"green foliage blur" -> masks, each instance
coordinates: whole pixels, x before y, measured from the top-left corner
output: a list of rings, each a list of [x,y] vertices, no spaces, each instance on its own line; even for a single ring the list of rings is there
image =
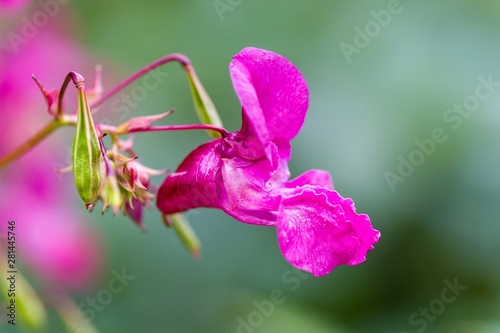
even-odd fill
[[[389,11],[394,1],[267,1],[263,0],[173,1],[86,0],[68,3],[68,21],[78,42],[83,43],[113,76],[105,81],[105,89],[125,76],[168,53],[179,52],[189,56],[229,131],[237,130],[241,122],[241,108],[230,83],[228,66],[232,56],[246,46],[265,48],[286,56],[301,70],[310,87],[310,106],[304,127],[293,143],[292,177],[314,167],[331,171],[336,189],[342,196],[353,198],[358,212],[370,215],[373,226],[383,234],[363,265],[339,267],[326,277],[317,278],[298,275],[281,256],[274,229],[243,224],[216,210],[201,209],[187,214],[202,243],[202,259],[193,259],[172,231],[164,227],[157,211],[147,211],[145,225],[149,232],[143,234],[123,216],[92,214],[89,219],[100,229],[107,248],[107,266],[99,283],[75,299],[91,312],[88,297],[95,298],[112,277],[112,270],[124,270],[135,278],[107,304],[94,313],[93,323],[102,332],[226,332],[265,333],[325,332],[368,333],[379,332],[500,333],[500,86],[471,111],[448,111],[474,96],[481,77],[500,82],[500,3],[492,0],[438,2],[401,0],[396,14]],[[161,113],[173,107],[177,111],[162,123],[195,123],[197,119],[185,74],[177,64],[169,64],[162,69],[170,74],[128,116]],[[145,166],[175,169],[187,153],[209,138],[204,131],[143,134],[137,137],[135,149]],[[456,281],[467,288],[457,294],[444,290]],[[53,313],[51,332],[65,331]],[[440,128],[447,139],[435,143],[432,132]],[[102,117],[114,117],[105,104]],[[86,213],[75,192],[74,202]]]

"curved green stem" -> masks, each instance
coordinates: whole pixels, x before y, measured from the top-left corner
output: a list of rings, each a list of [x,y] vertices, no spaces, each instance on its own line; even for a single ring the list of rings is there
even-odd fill
[[[21,145],[5,156],[0,158],[0,168],[4,167],[8,164],[28,151],[40,142],[46,137],[53,132],[53,131],[61,126],[66,125],[62,120],[55,119],[44,127],[37,133]]]

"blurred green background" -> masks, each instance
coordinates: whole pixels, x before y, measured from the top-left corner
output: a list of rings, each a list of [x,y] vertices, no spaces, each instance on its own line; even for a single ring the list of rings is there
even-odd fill
[[[192,259],[172,230],[165,229],[156,210],[146,212],[147,234],[142,234],[126,218],[94,213],[90,217],[105,241],[107,266],[99,282],[85,294],[75,295],[79,303],[105,289],[115,268],[136,277],[97,314],[93,322],[102,332],[354,332],[500,333],[500,87],[454,130],[443,118],[447,110],[474,93],[480,76],[500,82],[500,3],[495,1],[402,1],[396,14],[348,62],[340,46],[343,42],[355,46],[356,26],[363,30],[374,17],[371,11],[387,10],[390,1],[307,1],[220,0],[232,9],[218,14],[213,1],[71,1],[63,12],[76,40],[84,44],[115,78],[106,80],[105,87],[167,53],[180,52],[189,56],[219,111],[227,129],[236,131],[241,123],[240,106],[229,79],[228,66],[232,56],[246,46],[265,48],[286,56],[301,70],[310,87],[310,107],[304,128],[293,143],[292,177],[314,167],[331,171],[338,193],[355,201],[358,212],[368,214],[383,236],[364,264],[355,267],[341,266],[325,277],[303,279],[293,274],[291,266],[281,257],[274,229],[241,224],[219,211],[201,209],[187,214],[203,244],[201,260]],[[185,75],[177,64],[163,67],[170,75],[133,110],[134,115],[155,114],[174,107],[177,112],[162,123],[197,123]],[[144,163],[150,167],[175,169],[186,153],[209,138],[202,132],[144,134],[137,138],[136,150]],[[398,173],[399,155],[406,159],[418,148],[414,141],[428,139],[435,128],[442,128],[448,137],[410,175],[390,189],[385,172]],[[255,315],[259,304],[269,299],[274,288],[282,291],[287,300],[275,306],[269,315]],[[455,280],[468,287],[451,303],[440,303],[443,290]],[[65,331],[54,315],[49,332]],[[73,204],[86,214],[75,191]],[[434,307],[428,320],[419,310]],[[257,327],[242,327],[241,321],[258,323]],[[113,116],[104,108],[103,117]],[[4,332],[16,332],[7,326]]]

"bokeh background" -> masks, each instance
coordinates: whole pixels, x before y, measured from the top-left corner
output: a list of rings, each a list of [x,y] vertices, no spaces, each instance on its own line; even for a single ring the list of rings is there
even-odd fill
[[[465,115],[456,130],[443,117],[449,109],[475,93],[480,76],[500,82],[500,3],[491,0],[434,2],[402,0],[388,23],[373,33],[367,46],[346,58],[340,43],[355,45],[356,31],[375,20],[372,11],[386,10],[394,1],[267,1],[263,0],[173,1],[86,0],[60,3],[60,11],[22,47],[28,48],[50,28],[79,47],[78,55],[66,53],[45,43],[44,53],[55,63],[65,63],[51,74],[43,63],[41,80],[56,88],[69,70],[79,71],[91,80],[94,63],[103,63],[106,89],[132,72],[168,53],[181,52],[189,56],[219,111],[227,129],[237,131],[241,122],[240,106],[229,79],[228,66],[232,56],[247,45],[268,49],[286,56],[301,70],[310,87],[310,107],[304,128],[293,143],[292,177],[312,168],[328,169],[341,196],[354,198],[358,212],[366,213],[383,236],[364,264],[354,267],[342,266],[323,278],[299,278],[280,254],[274,229],[241,224],[219,211],[201,209],[187,214],[202,243],[202,259],[194,260],[172,231],[164,227],[157,211],[147,211],[144,221],[149,232],[142,234],[126,217],[87,213],[74,190],[59,203],[73,210],[74,218],[84,220],[100,237],[102,263],[94,282],[72,296],[79,305],[108,287],[114,271],[124,270],[135,278],[93,317],[92,324],[101,332],[343,332],[362,333],[381,332],[500,333],[500,86],[475,110]],[[162,68],[169,75],[133,109],[130,115],[156,114],[175,107],[176,113],[162,123],[197,123],[186,76],[176,63]],[[174,170],[187,153],[208,138],[204,132],[143,134],[136,139],[136,150],[145,165]],[[448,138],[403,180],[391,188],[386,179],[387,172],[397,174],[400,161],[419,149],[414,140],[427,140],[435,128],[442,128]],[[4,49],[9,47],[8,33],[21,33],[24,18],[31,19],[46,0],[3,11],[0,24]],[[73,131],[65,129],[49,140],[60,150],[52,153],[52,160],[64,165]],[[255,315],[259,304],[268,299],[276,288],[287,298],[267,315]],[[447,281],[467,286],[452,302],[441,302]],[[65,332],[64,325],[50,309],[48,332]],[[117,124],[121,121],[108,103],[102,107],[98,119],[109,119]],[[49,119],[45,114],[29,125],[28,134]],[[5,322],[5,317],[0,320],[2,332],[21,332]],[[62,175],[63,186],[74,186],[71,174]],[[0,118],[13,112],[0,104]],[[57,201],[47,208],[49,214],[57,214]],[[40,113],[46,112],[41,95],[37,97]],[[13,187],[0,178],[3,193]],[[21,209],[0,203],[2,211]],[[427,318],[419,311],[434,306]],[[26,275],[35,282],[38,276],[27,270]],[[34,83],[24,87],[39,94]],[[32,58],[30,67],[37,68],[37,57]],[[48,237],[49,231],[39,233],[40,238]],[[258,325],[242,327],[252,321]]]

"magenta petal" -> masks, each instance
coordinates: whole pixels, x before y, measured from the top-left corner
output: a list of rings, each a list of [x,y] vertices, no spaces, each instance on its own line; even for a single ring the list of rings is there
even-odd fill
[[[192,208],[205,207],[219,208],[217,192],[217,184],[221,185],[220,182],[216,182],[217,174],[220,170],[221,162],[220,154],[221,140],[217,139],[206,143],[200,146],[190,153],[181,164],[175,173],[168,175],[160,187],[158,192],[157,201],[158,208],[165,214],[171,214],[184,211]]]
[[[308,106],[309,94],[307,84],[299,71],[292,63],[282,56],[272,52],[260,49],[248,47],[239,52],[234,58],[230,65],[230,71],[233,85],[243,107],[243,123],[240,133],[250,146],[256,147],[260,144],[260,154],[265,150],[269,141],[279,138],[289,141],[295,137],[303,124]]]
[[[278,210],[281,197],[273,192],[273,185],[270,181],[272,175],[274,171],[266,158],[247,165],[243,165],[243,161],[237,157],[229,159],[224,159],[221,170],[221,181],[224,185],[224,189],[220,191],[219,195],[221,208],[227,213],[237,219],[246,223],[262,225],[276,225],[276,211]]]
[[[308,185],[313,185],[321,187],[328,189],[333,190],[333,183],[329,172],[322,170],[318,170],[312,169],[314,170],[309,170],[300,175],[294,179],[284,184],[284,187],[289,188],[295,188]]]
[[[373,244],[377,242],[380,234],[372,228],[368,216],[356,214],[352,200],[343,198],[335,191],[314,187],[308,188],[296,188],[295,195],[283,199],[279,212],[278,223],[278,239],[281,250],[285,258],[293,265],[299,268],[310,272],[316,276],[328,274],[332,269],[341,264],[355,265],[365,261],[367,251],[373,249]]]

